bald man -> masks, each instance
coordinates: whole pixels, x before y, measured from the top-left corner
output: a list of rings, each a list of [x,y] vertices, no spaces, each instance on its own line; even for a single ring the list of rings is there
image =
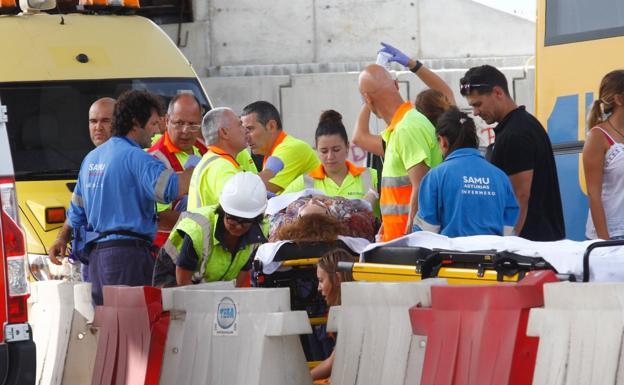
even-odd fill
[[[90,138],[93,144],[97,147],[107,141],[112,135],[111,125],[114,108],[116,100],[109,97],[104,97],[95,101],[89,108],[88,122]],[[48,250],[48,258],[54,264],[61,265],[61,261],[56,257],[59,255],[63,258],[66,254],[66,244],[70,241],[72,229],[67,220],[59,232],[55,240]]]
[[[389,241],[412,232],[413,222],[418,206],[418,193],[421,180],[430,168],[434,167],[442,161],[442,155],[436,139],[435,129],[425,116],[416,110],[410,102],[404,100],[399,93],[398,84],[384,67],[374,64],[366,67],[359,75],[359,89],[365,104],[362,107],[356,125],[353,142],[365,150],[384,157],[382,176],[380,206],[382,218],[382,225],[379,236],[381,241]],[[387,128],[379,135],[371,134],[369,128],[369,120],[371,112],[388,124]]]
[[[115,99],[107,97],[105,97],[95,101],[91,106],[89,110],[89,132],[91,140],[96,147],[108,140],[112,135],[111,129],[112,117],[115,104]]]

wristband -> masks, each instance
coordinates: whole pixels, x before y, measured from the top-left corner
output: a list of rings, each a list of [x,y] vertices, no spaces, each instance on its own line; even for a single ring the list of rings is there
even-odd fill
[[[418,60],[416,60],[416,65],[412,68],[409,70],[413,73],[416,74],[416,73],[423,65],[423,63]]]

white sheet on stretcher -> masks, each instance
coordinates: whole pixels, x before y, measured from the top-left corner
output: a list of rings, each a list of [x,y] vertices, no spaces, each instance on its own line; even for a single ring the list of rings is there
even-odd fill
[[[520,255],[532,257],[540,257],[548,262],[561,274],[574,274],[578,280],[582,280],[583,266],[583,256],[587,247],[597,240],[581,241],[564,240],[552,242],[536,242],[517,237],[508,237],[487,235],[451,238],[430,232],[421,231],[384,243],[374,243],[367,246],[364,252],[382,246],[403,246],[422,247],[432,249],[436,248],[459,251],[495,250],[512,252]],[[590,281],[615,282],[624,280],[624,246],[593,249],[589,259],[590,265]]]
[[[261,261],[263,265],[263,273],[267,274],[271,274],[280,268],[281,264],[282,263],[273,261],[280,247],[287,243],[294,243],[291,241],[280,241],[276,242],[271,242],[263,244],[258,248],[255,259]],[[367,240],[362,238],[358,238],[342,236],[338,236],[338,239],[344,242],[346,246],[350,248],[355,253],[359,254],[363,252],[366,247],[371,243]]]

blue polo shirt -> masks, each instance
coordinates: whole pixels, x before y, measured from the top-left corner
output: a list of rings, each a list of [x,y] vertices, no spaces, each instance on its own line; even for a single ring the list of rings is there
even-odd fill
[[[157,226],[155,218],[155,202],[170,203],[178,196],[178,178],[174,171],[166,168],[164,164],[141,149],[137,143],[126,137],[114,136],[91,152],[83,160],[68,213],[72,227],[87,226],[89,231],[100,232],[122,230],[135,232],[153,239]],[[112,234],[99,241],[131,237],[122,235]]]
[[[448,155],[443,163],[427,172],[420,185],[418,210],[414,223],[414,231],[427,230],[451,237],[477,235],[510,235],[519,215],[519,208],[508,176],[502,171],[485,160],[478,150],[473,148],[460,148]]]

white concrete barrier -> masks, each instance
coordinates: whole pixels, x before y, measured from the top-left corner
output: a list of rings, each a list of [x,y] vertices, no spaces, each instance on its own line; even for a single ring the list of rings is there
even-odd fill
[[[95,311],[92,300],[90,283],[75,283],[73,292],[74,308],[71,330],[68,343],[63,376],[62,385],[81,385],[90,383],[94,367],[98,341],[98,329],[92,326]]]
[[[531,310],[526,335],[540,337],[533,383],[535,385],[624,385],[624,359],[621,353],[624,330],[624,285],[607,283],[577,283],[563,282],[544,285],[544,308]]]
[[[163,310],[170,310],[172,317],[168,334],[160,380],[160,385],[194,385],[205,384],[252,385],[269,384],[273,385],[312,384],[298,335],[312,332],[307,315],[304,311],[290,311],[289,288],[264,289],[246,288],[228,290],[188,289],[171,289],[171,300]]]
[[[97,336],[95,331],[89,327],[93,319],[93,307],[91,303],[91,285],[86,283],[76,283],[52,280],[31,283],[31,289],[29,320],[33,330],[33,338],[37,348],[37,368],[36,385],[73,385],[84,384],[90,381],[97,343]]]
[[[328,331],[337,332],[334,363],[332,368],[331,383],[343,385],[376,385],[380,384],[389,385],[418,384],[420,380],[425,353],[426,337],[413,335],[408,311],[410,307],[420,304],[424,307],[431,306],[430,286],[436,284],[446,284],[444,279],[429,279],[417,282],[346,282],[341,285],[341,306],[329,309]]]

